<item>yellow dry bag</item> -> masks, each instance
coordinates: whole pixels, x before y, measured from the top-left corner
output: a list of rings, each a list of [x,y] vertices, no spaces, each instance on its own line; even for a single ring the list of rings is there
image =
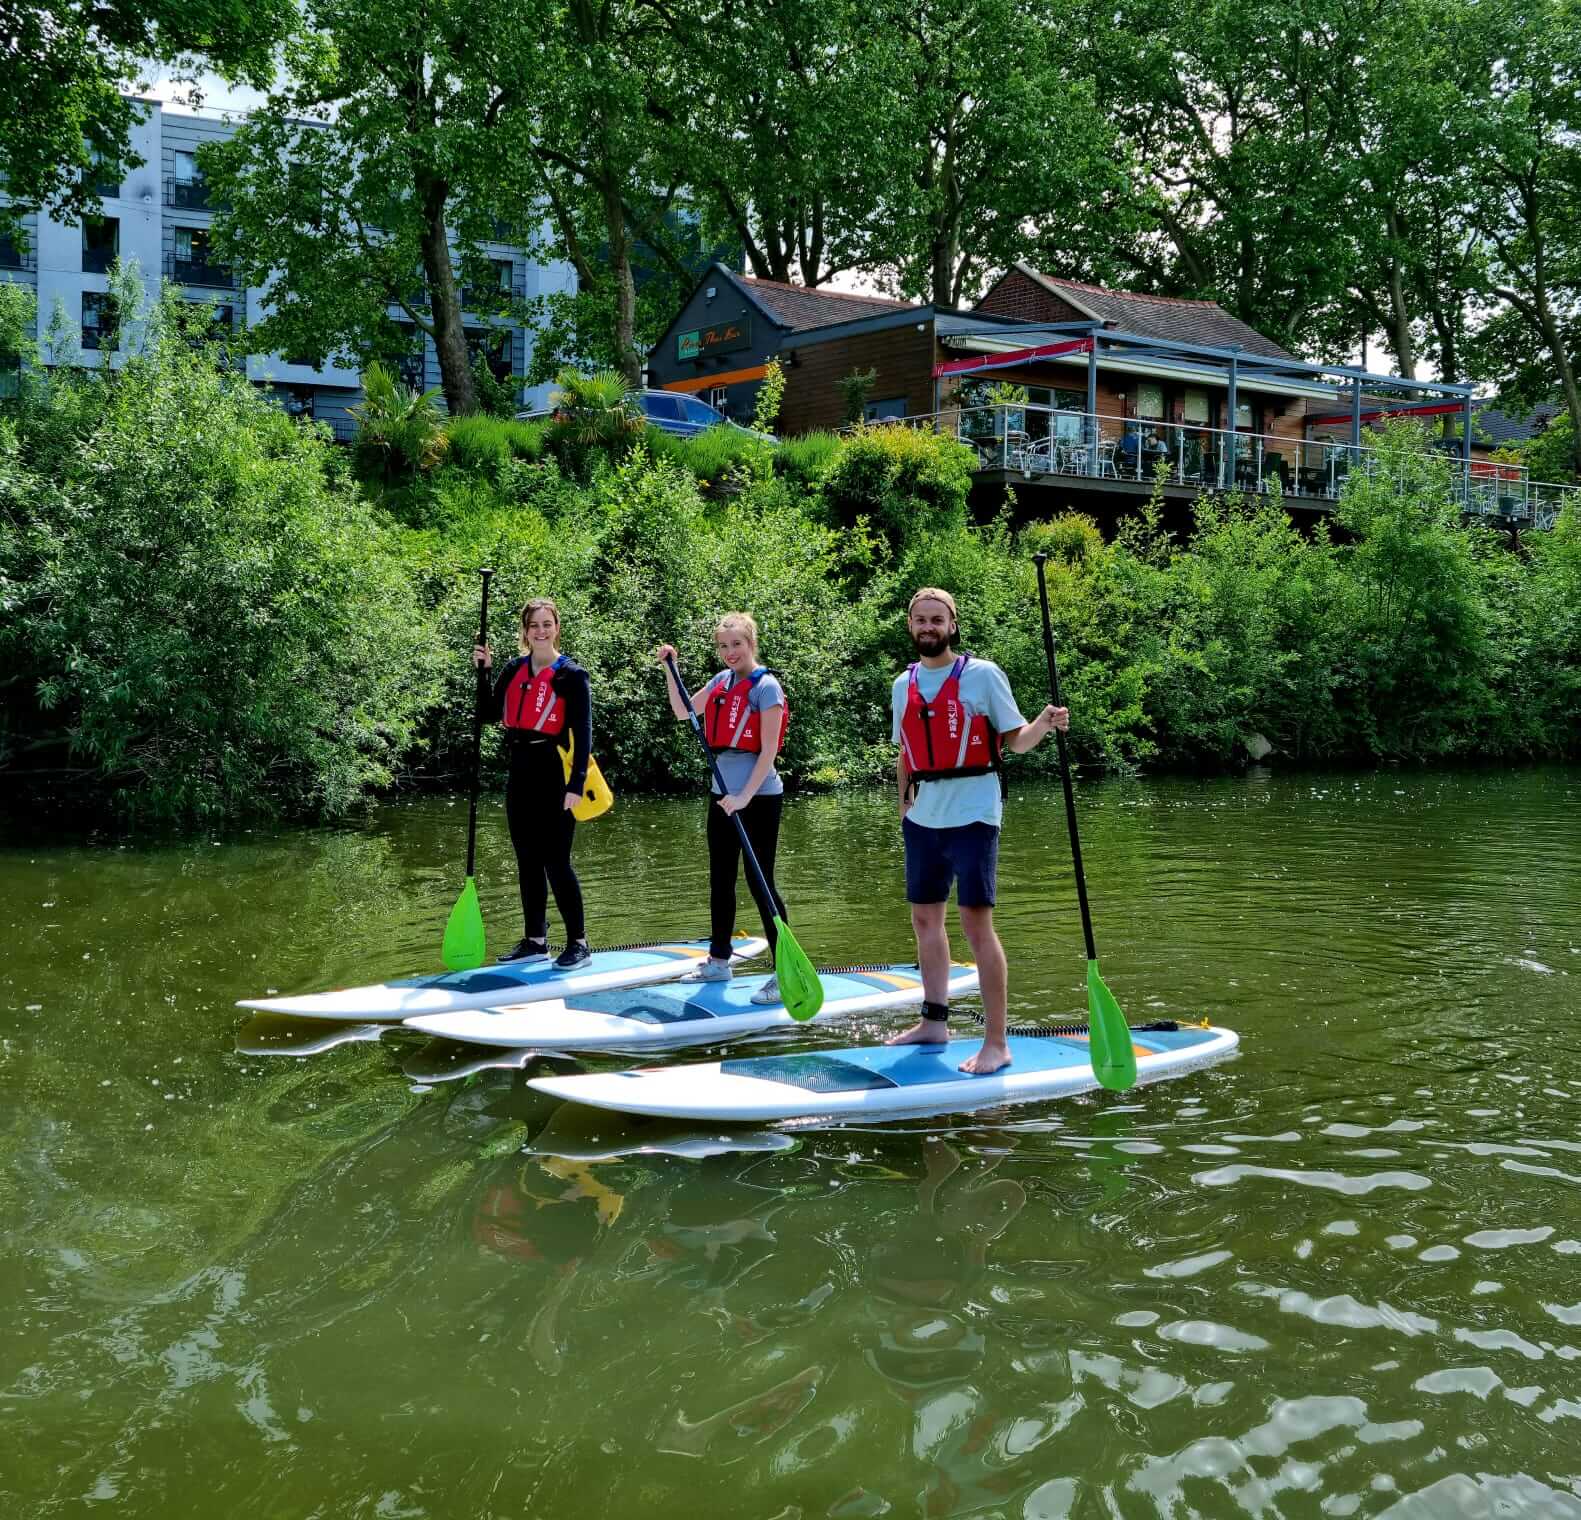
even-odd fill
[[[572,808],[573,817],[580,822],[590,821],[600,816],[613,806],[614,795],[598,765],[595,757],[590,757],[581,801]],[[566,781],[570,778],[573,762],[572,745],[568,745],[560,750]]]

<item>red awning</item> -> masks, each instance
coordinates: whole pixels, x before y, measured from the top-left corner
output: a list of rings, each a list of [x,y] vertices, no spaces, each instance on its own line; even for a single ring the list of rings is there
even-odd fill
[[[984,355],[971,358],[944,362],[934,367],[933,375],[935,379],[945,376],[1018,365],[1046,358],[1073,353],[1086,353],[1093,349],[1093,341],[1090,337],[996,354]]]
[[[1398,407],[1378,408],[1361,412],[1359,421],[1366,423],[1389,417],[1420,417],[1459,414],[1463,409],[1463,402],[1416,404],[1405,403]],[[1350,412],[1319,416],[1309,416],[1304,419],[1306,426],[1348,424],[1353,419]]]

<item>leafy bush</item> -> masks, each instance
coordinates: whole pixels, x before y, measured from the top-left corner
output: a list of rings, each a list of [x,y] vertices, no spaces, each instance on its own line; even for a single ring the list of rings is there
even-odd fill
[[[860,426],[840,442],[837,458],[824,483],[824,504],[834,525],[851,528],[864,519],[897,552],[920,535],[962,531],[966,521],[966,504],[976,457],[969,447],[942,433],[892,424]]]
[[[773,456],[774,473],[794,489],[806,494],[819,490],[839,454],[841,440],[837,435],[825,432],[816,432],[781,441]]]
[[[0,434],[0,582],[5,598],[0,653],[9,676],[0,711],[0,764],[15,782],[44,781],[144,819],[198,820],[259,808],[332,815],[394,776],[434,695],[436,645],[400,555],[400,539],[327,464],[334,456],[326,437],[289,419],[244,380],[181,341],[174,302],[149,318],[144,349],[117,372],[54,373],[16,426]]]
[[[437,388],[418,393],[398,381],[386,367],[375,361],[363,371],[363,402],[347,409],[359,426],[354,447],[358,469],[364,478],[395,486],[431,471],[443,458],[448,442],[435,400],[439,393]]]

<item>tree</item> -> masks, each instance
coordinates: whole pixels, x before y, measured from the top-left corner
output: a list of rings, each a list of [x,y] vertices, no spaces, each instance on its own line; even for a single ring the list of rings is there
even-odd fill
[[[1063,39],[1074,34],[1075,9],[1061,0],[880,0],[865,13],[870,36],[861,85],[880,104],[866,171],[881,191],[860,265],[891,279],[902,291],[953,307],[974,294],[985,272],[1024,257],[1035,247],[1078,242],[1083,209],[1113,195],[1121,182],[1109,131]]]
[[[1489,269],[1487,292],[1507,305],[1480,337],[1483,354],[1506,353],[1505,373],[1524,374],[1520,392],[1543,388],[1533,373],[1544,368],[1556,379],[1570,417],[1581,417],[1577,354],[1581,351],[1581,231],[1575,212],[1581,201],[1581,8],[1572,0],[1493,0],[1488,4],[1461,4],[1461,20],[1479,39],[1490,88],[1487,99],[1465,114],[1462,137],[1468,144],[1469,220],[1482,239]],[[1581,471],[1581,436],[1575,436],[1574,468]]]
[[[0,204],[0,235],[16,233],[19,210],[41,208],[66,221],[94,212],[101,202],[89,170],[95,161],[135,166],[129,133],[147,114],[146,106],[128,96],[148,60],[213,69],[260,86],[268,81],[273,44],[282,36],[293,12],[290,0],[50,0],[2,0],[0,10],[5,66],[0,72],[0,177],[10,204]]]
[[[200,159],[222,207],[215,226],[215,243],[246,283],[270,289],[273,305],[251,335],[257,348],[322,357],[344,347],[363,359],[400,352],[407,343],[389,307],[434,343],[448,410],[462,416],[477,407],[462,306],[505,309],[509,299],[489,287],[484,247],[502,218],[520,220],[523,204],[507,200],[523,150],[519,116],[528,105],[519,83],[547,8],[533,0],[445,0],[416,10],[382,0],[302,0],[302,28],[285,52],[286,78],[229,141],[203,148]],[[467,277],[486,297],[462,300]]]
[[[890,101],[873,86],[874,28],[869,10],[851,0],[727,0],[721,7],[675,4],[662,11],[676,57],[686,62],[681,88],[656,101],[651,111],[668,133],[664,151],[682,171],[709,233],[739,247],[755,277],[814,287],[862,263],[882,191],[871,160],[871,144],[888,119]]]

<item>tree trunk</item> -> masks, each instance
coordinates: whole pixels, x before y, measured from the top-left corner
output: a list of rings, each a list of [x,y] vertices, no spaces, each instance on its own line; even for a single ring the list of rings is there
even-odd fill
[[[606,158],[601,189],[609,249],[610,271],[615,290],[615,320],[614,343],[618,368],[629,387],[640,387],[644,355],[637,349],[635,338],[636,302],[629,235],[618,185]]]
[[[1416,358],[1410,318],[1400,261],[1397,253],[1391,252],[1388,258],[1388,285],[1391,317],[1389,328],[1391,346],[1395,353],[1400,375],[1406,378],[1415,378]],[[1391,206],[1387,213],[1387,222],[1390,239],[1397,247],[1404,240],[1396,209]]]
[[[461,317],[461,304],[448,247],[444,214],[447,197],[445,186],[435,180],[420,181],[418,188],[424,210],[421,250],[425,274],[428,283],[433,323],[433,334],[445,402],[452,416],[465,416],[477,411],[476,395]]]

